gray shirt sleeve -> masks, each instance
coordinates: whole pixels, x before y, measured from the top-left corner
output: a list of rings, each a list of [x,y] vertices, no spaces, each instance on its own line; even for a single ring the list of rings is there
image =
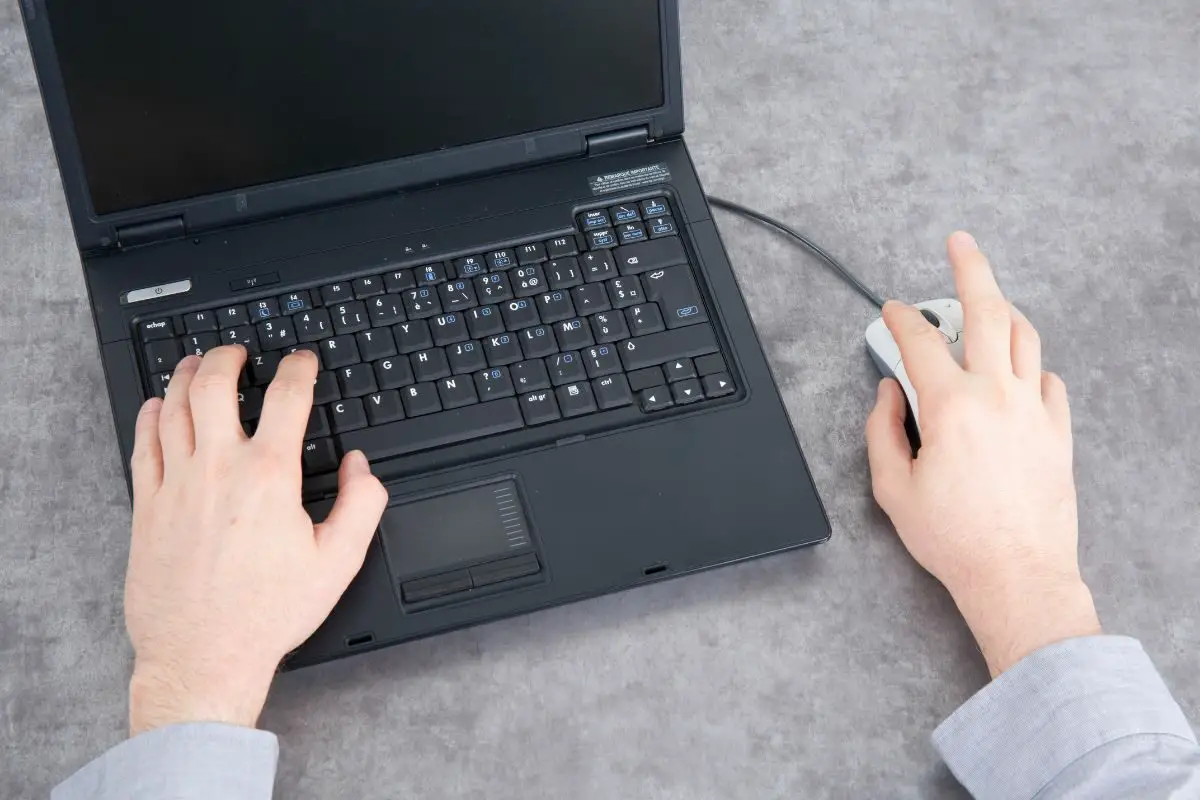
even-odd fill
[[[955,776],[977,800],[1018,800],[1171,798],[1177,800],[1200,798],[1200,751],[1195,734],[1139,642],[1125,637],[1099,636],[1066,640],[1038,651],[1011,668],[965,704],[933,733],[933,743]]]
[[[278,757],[278,741],[271,733],[209,722],[171,726],[151,731],[128,740],[89,764],[52,791],[52,800],[210,800],[271,800]]]

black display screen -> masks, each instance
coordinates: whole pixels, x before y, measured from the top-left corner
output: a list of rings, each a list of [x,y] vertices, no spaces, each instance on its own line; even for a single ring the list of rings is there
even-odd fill
[[[52,31],[95,210],[104,214],[338,170],[663,106],[664,76],[657,0],[319,0],[47,0]]]

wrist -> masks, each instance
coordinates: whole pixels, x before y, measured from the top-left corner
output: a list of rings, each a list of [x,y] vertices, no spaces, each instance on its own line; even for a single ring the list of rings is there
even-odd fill
[[[219,674],[208,675],[192,670],[183,670],[162,665],[137,661],[130,682],[130,730],[132,736],[166,726],[191,722],[211,722],[254,728],[265,704],[275,669],[219,670]]]

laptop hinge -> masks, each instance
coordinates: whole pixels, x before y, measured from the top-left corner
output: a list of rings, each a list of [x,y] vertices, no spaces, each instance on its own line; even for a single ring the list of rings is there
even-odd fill
[[[116,233],[118,247],[122,249],[181,238],[187,235],[186,227],[183,216],[164,219],[118,227]]]
[[[587,149],[588,155],[594,155],[607,153],[644,146],[653,141],[650,135],[648,125],[606,133],[587,137]]]

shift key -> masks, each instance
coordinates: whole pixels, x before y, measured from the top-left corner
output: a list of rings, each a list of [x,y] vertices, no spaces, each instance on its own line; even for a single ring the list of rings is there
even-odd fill
[[[660,304],[667,329],[683,327],[708,321],[708,316],[703,305],[696,282],[689,267],[685,266],[677,266],[642,275],[644,291],[647,299]]]
[[[713,328],[708,325],[695,325],[626,340],[619,345],[620,354],[626,371],[632,371],[648,367],[659,366],[670,361],[686,358],[693,358],[719,351]]]

